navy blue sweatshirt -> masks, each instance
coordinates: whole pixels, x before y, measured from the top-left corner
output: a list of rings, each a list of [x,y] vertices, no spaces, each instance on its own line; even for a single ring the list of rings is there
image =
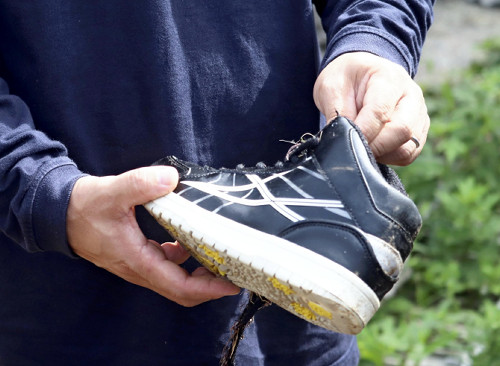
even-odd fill
[[[192,308],[183,308],[150,291],[129,283],[73,255],[66,240],[65,215],[73,183],[84,174],[103,175],[116,174],[148,164],[168,154],[211,166],[233,166],[239,163],[273,162],[281,158],[289,146],[279,140],[291,140],[318,129],[319,114],[312,99],[312,87],[319,69],[341,53],[366,50],[398,63],[414,76],[421,47],[432,17],[432,0],[316,1],[328,38],[326,56],[320,64],[311,1],[253,0],[182,1],[0,0],[0,365],[216,365],[234,319],[239,314],[245,295],[217,300]],[[355,338],[317,328],[273,306],[258,314],[240,347],[237,360],[244,365],[274,365],[356,365],[358,354]],[[138,207],[137,217],[147,237],[160,241],[169,240],[164,231]],[[186,267],[191,270],[196,264],[188,261]]]

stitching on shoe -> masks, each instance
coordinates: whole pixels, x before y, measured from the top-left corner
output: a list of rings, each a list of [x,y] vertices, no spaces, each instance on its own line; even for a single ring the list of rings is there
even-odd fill
[[[336,194],[341,200],[344,205],[344,207],[349,213],[353,222],[358,226],[360,226],[351,208],[345,204],[344,200],[343,200],[341,195],[338,192],[335,186],[326,173],[317,159],[315,154],[311,153],[310,157],[311,156],[313,163],[318,171],[325,179],[328,185]]]

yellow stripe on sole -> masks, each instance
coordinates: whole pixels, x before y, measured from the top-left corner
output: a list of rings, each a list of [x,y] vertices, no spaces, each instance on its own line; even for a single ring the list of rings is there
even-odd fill
[[[310,321],[314,321],[317,319],[315,314],[309,309],[296,302],[294,302],[290,304],[298,315]]]
[[[309,307],[318,315],[325,318],[332,319],[332,313],[327,310],[320,305],[311,301],[309,301],[308,304]]]
[[[282,292],[286,295],[289,295],[294,293],[294,291],[288,286],[282,283],[277,279],[274,277],[269,277],[268,280],[269,281],[271,282],[273,286]]]

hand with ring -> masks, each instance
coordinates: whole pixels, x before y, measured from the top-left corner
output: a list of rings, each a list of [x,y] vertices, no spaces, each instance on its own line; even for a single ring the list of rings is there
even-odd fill
[[[400,66],[388,60],[366,52],[355,52],[344,54],[331,61],[322,71],[318,77],[314,89],[314,98],[317,106],[329,122],[338,114],[345,116],[354,121],[362,130],[377,160],[382,163],[402,166],[412,163],[420,153],[426,141],[430,123],[425,102],[421,88],[413,81],[408,73]]]

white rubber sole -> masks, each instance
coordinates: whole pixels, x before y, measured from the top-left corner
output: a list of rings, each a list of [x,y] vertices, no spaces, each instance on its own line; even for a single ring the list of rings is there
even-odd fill
[[[333,331],[350,334],[358,334],[364,327],[380,306],[378,298],[371,288],[357,276],[342,266],[314,252],[279,237],[264,233],[206,210],[174,193],[171,193],[144,205],[154,218],[202,264],[216,274],[226,277],[240,287],[245,288],[267,298],[281,307],[310,322]]]

